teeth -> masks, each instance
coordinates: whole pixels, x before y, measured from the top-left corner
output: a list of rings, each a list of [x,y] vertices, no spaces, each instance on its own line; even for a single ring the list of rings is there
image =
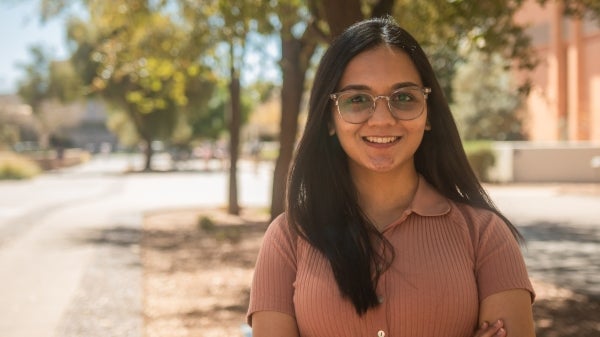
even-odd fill
[[[394,142],[398,137],[365,137],[365,139],[369,142],[383,144]]]

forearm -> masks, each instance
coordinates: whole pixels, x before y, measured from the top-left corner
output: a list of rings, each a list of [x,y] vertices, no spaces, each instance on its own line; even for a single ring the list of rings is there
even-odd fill
[[[514,289],[492,295],[482,301],[480,308],[479,323],[502,321],[504,326],[503,327],[506,331],[506,336],[511,337],[535,337],[530,293],[522,289]]]
[[[253,337],[299,337],[298,329],[295,318],[289,315],[283,313],[272,311],[262,311],[252,314],[252,325]]]

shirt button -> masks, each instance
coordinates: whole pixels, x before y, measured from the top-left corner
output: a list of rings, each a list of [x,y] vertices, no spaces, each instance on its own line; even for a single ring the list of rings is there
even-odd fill
[[[377,333],[377,336],[380,337],[385,337],[385,332],[383,330],[379,330]]]

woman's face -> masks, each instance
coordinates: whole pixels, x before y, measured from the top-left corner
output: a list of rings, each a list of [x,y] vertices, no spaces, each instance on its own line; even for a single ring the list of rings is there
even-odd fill
[[[413,157],[421,142],[426,127],[427,115],[427,108],[425,104],[423,113],[416,118],[409,120],[401,120],[394,118],[388,107],[386,99],[378,99],[373,114],[365,121],[359,124],[354,124],[344,121],[338,112],[336,105],[332,104],[332,118],[333,122],[331,131],[336,133],[342,147],[349,158],[350,168],[354,175],[361,172],[368,173],[391,173],[414,169]],[[407,54],[400,50],[383,45],[370,50],[364,51],[353,58],[346,67],[338,86],[338,92],[350,90],[357,90],[368,93],[373,96],[389,95],[399,88],[408,85],[423,86],[419,73]]]

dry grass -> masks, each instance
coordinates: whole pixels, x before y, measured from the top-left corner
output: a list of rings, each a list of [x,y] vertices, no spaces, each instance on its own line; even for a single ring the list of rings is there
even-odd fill
[[[193,336],[242,336],[240,327],[245,321],[245,312],[248,304],[249,288],[256,256],[266,224],[267,216],[249,212],[240,217],[226,216],[221,212],[211,212],[184,211],[171,213],[151,215],[145,221],[142,242],[142,258],[144,269],[144,293],[145,337],[166,336],[174,337]],[[215,224],[214,228],[199,225],[199,218],[211,219]]]

